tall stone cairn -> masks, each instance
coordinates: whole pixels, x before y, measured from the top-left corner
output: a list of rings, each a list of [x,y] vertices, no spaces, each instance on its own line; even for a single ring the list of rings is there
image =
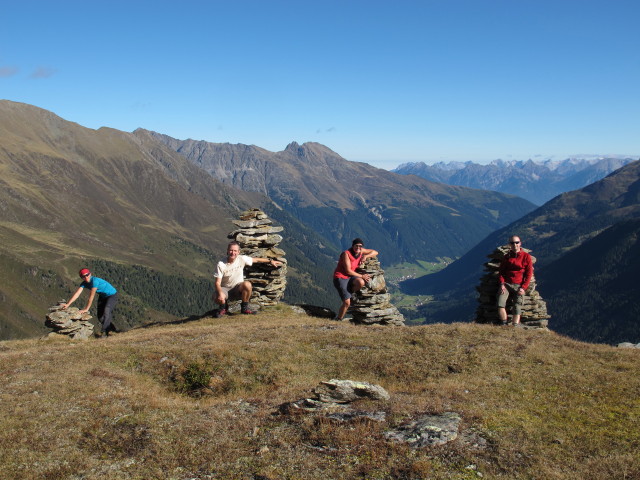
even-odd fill
[[[490,260],[484,264],[486,274],[482,276],[480,283],[476,288],[479,294],[478,300],[479,304],[476,310],[476,323],[500,323],[498,318],[497,295],[499,284],[499,267],[502,260],[509,251],[509,247],[505,245],[499,247],[487,256]],[[524,326],[532,328],[546,328],[550,317],[547,313],[546,303],[536,290],[535,269],[530,284],[526,291],[522,308],[521,322]],[[507,314],[511,317],[510,306],[507,303]],[[532,256],[532,261],[535,266],[536,258]],[[530,254],[530,250],[522,248],[526,252]]]
[[[250,267],[245,267],[245,279],[251,282],[253,289],[251,301],[263,306],[276,305],[284,295],[286,284],[287,261],[284,257],[285,252],[278,247],[283,238],[279,233],[283,231],[283,227],[272,227],[272,222],[265,213],[258,209],[252,209],[242,213],[237,220],[231,222],[239,228],[228,234],[228,238],[236,241],[241,245],[240,254],[252,257],[259,257],[271,259],[282,262],[281,267],[274,267],[269,264],[261,263],[255,263]]]
[[[353,318],[353,322],[357,324],[366,324],[393,325],[400,326],[404,325],[404,316],[399,312],[397,308],[390,303],[390,295],[387,291],[384,273],[377,258],[373,257],[366,260],[356,271],[361,274],[369,274],[371,279],[355,296],[355,303],[353,299],[349,311]]]
[[[78,307],[71,307],[65,310],[60,306],[67,302],[63,300],[56,305],[49,308],[49,312],[46,316],[45,325],[53,330],[50,334],[50,336],[62,335],[72,339],[88,339],[94,334],[94,325],[89,321],[92,317],[89,313],[80,314]]]

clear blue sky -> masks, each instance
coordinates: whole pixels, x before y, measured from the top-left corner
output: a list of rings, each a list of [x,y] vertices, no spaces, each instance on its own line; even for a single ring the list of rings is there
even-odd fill
[[[362,0],[90,1],[0,0],[0,98],[39,106],[91,129],[106,126],[129,132],[141,127],[179,138],[258,145],[272,151],[283,150],[290,141],[322,143],[349,160],[360,161],[390,169],[405,161],[469,160],[485,162],[495,159],[561,158],[582,154],[622,154],[640,156],[640,2],[636,0],[456,0],[392,1]]]

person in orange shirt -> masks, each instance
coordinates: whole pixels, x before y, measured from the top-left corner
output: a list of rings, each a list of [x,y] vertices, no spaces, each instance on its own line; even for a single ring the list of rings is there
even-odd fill
[[[378,256],[378,252],[372,249],[363,248],[363,242],[359,237],[353,240],[351,248],[345,251],[341,254],[336,268],[333,275],[333,283],[340,296],[342,303],[335,320],[342,320],[351,304],[351,299],[354,293],[358,292],[370,279],[369,274],[360,274],[355,271],[367,258]]]

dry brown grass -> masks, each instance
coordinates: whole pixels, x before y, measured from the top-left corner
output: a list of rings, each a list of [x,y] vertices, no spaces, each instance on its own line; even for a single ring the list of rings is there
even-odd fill
[[[301,316],[282,306],[249,318],[240,315],[137,330],[106,339],[83,342],[36,340],[0,343],[0,479],[366,479],[481,478],[559,479],[640,478],[640,351],[576,342],[554,334],[470,324],[437,325],[399,328],[364,327]],[[387,423],[337,423],[310,415],[279,415],[278,405],[308,396],[318,382],[335,378],[379,383],[392,395],[388,404],[362,404],[362,408],[387,411]],[[482,449],[460,439],[443,446],[417,450],[384,441],[383,431],[419,414],[457,411],[463,418],[462,431],[475,432],[488,441]]]

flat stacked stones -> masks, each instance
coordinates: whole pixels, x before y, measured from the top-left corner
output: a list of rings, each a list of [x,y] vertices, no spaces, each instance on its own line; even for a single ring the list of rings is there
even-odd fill
[[[278,247],[283,238],[279,233],[283,231],[283,227],[272,227],[272,222],[265,213],[258,209],[252,209],[242,213],[237,220],[231,222],[239,228],[228,234],[228,238],[237,241],[241,246],[240,254],[252,257],[268,258],[282,262],[281,267],[274,267],[266,263],[255,263],[250,267],[245,267],[245,279],[251,282],[253,289],[251,301],[263,306],[275,305],[280,301],[284,294],[286,286],[287,261],[284,257],[285,252]]]
[[[368,324],[395,325],[399,326],[404,325],[404,316],[399,312],[397,308],[390,303],[391,296],[387,291],[384,273],[377,258],[373,257],[366,260],[356,271],[361,274],[369,274],[371,279],[355,296],[355,302],[353,299],[349,311],[353,318],[353,322],[359,324]]]
[[[502,260],[509,251],[509,246],[501,246],[488,255],[489,261],[484,264],[485,272],[479,286],[475,288],[479,293],[478,300],[479,304],[476,310],[476,323],[499,323],[497,303],[497,294],[499,286],[499,267]],[[523,326],[534,328],[546,328],[550,317],[547,313],[546,303],[536,290],[535,273],[526,291],[522,308],[521,322]],[[536,258],[532,256],[532,261],[535,265]],[[530,250],[522,248],[526,252],[530,254]],[[506,313],[510,313],[508,304]]]
[[[49,308],[49,313],[46,315],[45,326],[53,329],[50,335],[63,335],[73,339],[89,339],[94,333],[94,325],[88,321],[93,317],[87,313],[81,315],[77,307],[71,307],[63,311],[61,305],[66,301],[61,301],[56,305]]]

